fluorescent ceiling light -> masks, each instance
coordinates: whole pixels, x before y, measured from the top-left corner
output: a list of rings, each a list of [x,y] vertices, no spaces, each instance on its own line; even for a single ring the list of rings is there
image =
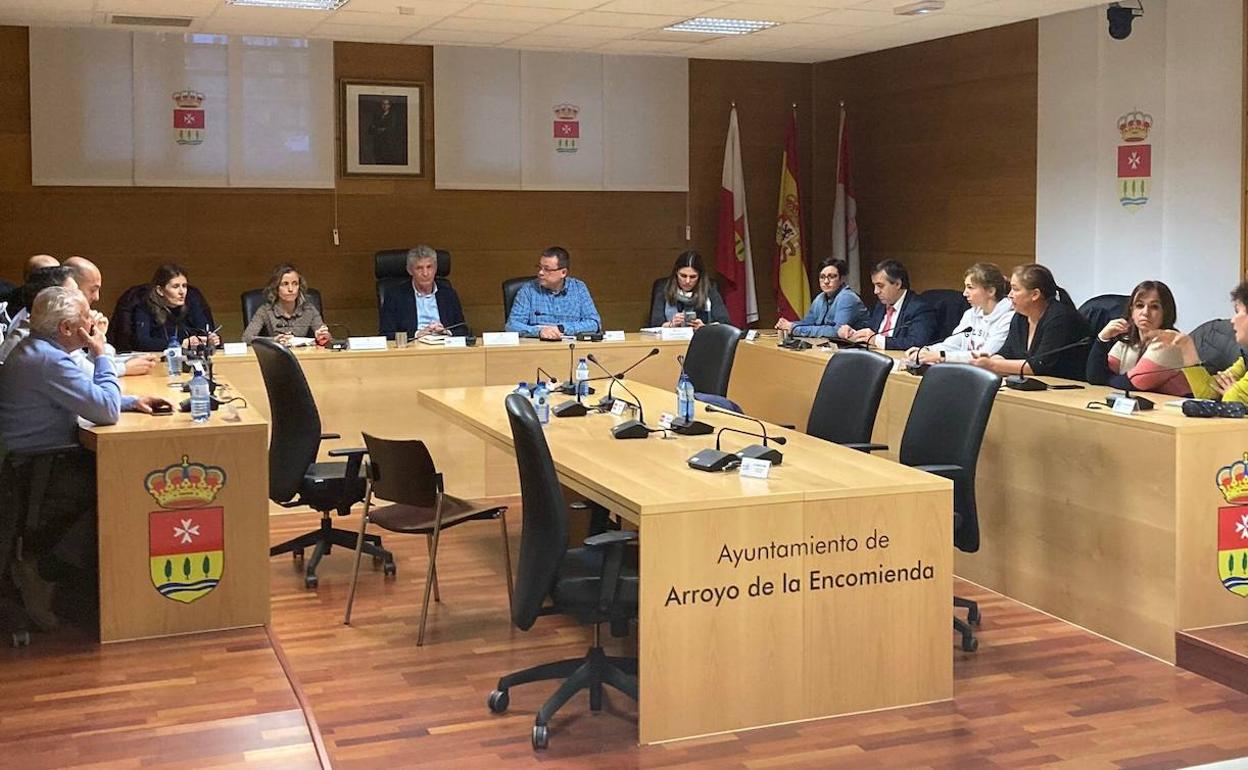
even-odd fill
[[[764,29],[777,26],[778,22],[768,21],[706,17],[695,17],[664,28],[665,31],[703,33],[721,35],[745,35]]]
[[[349,0],[226,0],[228,5],[309,10],[336,10],[345,4]]]
[[[896,7],[893,10],[895,15],[923,15],[944,9],[945,4],[944,0],[921,0]]]

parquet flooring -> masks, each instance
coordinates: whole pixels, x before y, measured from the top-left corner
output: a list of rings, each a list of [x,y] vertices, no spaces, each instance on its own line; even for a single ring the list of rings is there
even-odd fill
[[[980,600],[985,617],[979,653],[963,654],[951,630],[950,653],[955,659],[955,700],[947,703],[771,728],[646,748],[635,746],[635,704],[608,691],[604,713],[589,714],[586,695],[573,700],[553,721],[550,750],[535,755],[528,746],[530,720],[555,684],[531,684],[513,690],[509,714],[492,716],[483,702],[500,674],[535,663],[584,654],[587,630],[564,618],[542,618],[530,632],[516,631],[508,621],[496,526],[486,523],[455,528],[443,539],[440,574],[442,602],[431,610],[425,647],[414,646],[426,556],[421,538],[385,537],[397,557],[400,575],[389,581],[365,564],[351,628],[342,624],[351,554],[336,551],[321,564],[319,591],[309,592],[287,558],[272,561],[273,630],[316,716],[334,768],[588,767],[601,768],[1011,768],[1037,766],[1080,768],[1175,768],[1248,755],[1248,696],[1147,657],[961,581],[957,592]],[[0,651],[0,767],[316,767],[311,739],[263,629],[102,647],[75,633],[38,637],[29,651]],[[275,516],[271,533],[274,542],[315,526],[315,515]],[[513,508],[513,555],[518,541],[519,511]],[[611,640],[617,651],[627,651],[627,641]]]

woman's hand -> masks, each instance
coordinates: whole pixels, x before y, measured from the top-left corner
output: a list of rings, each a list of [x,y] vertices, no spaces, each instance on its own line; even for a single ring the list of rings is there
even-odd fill
[[[275,337],[276,342],[284,346],[289,346],[293,338],[293,335],[288,333],[278,333]]]
[[[695,330],[702,328],[706,324],[699,318],[694,318],[688,325]]]
[[[1220,395],[1224,395],[1236,385],[1236,379],[1228,370],[1223,370],[1213,375],[1213,387]]]
[[[855,330],[848,324],[842,324],[837,331],[837,336],[842,339],[850,340]]]
[[[684,326],[684,316],[682,312],[678,312],[663,326],[672,327],[680,327]]]
[[[931,350],[925,348],[918,353],[917,360],[922,364],[936,364],[941,362],[940,352]]]
[[[1115,338],[1128,333],[1129,329],[1129,323],[1126,319],[1118,318],[1108,322],[1098,335],[1098,339],[1103,342],[1108,342]]]
[[[314,331],[314,337],[317,345],[324,346],[328,345],[332,340],[332,336],[327,326],[328,325],[322,325]]]
[[[1182,353],[1182,366],[1192,366],[1200,363],[1200,356],[1191,337],[1186,334],[1165,330],[1159,332],[1149,347],[1159,352],[1172,348],[1176,348]]]

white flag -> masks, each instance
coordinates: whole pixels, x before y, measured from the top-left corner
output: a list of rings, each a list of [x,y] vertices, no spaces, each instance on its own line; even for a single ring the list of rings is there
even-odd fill
[[[860,278],[860,262],[857,225],[856,220],[856,202],[853,189],[850,161],[849,140],[846,113],[842,105],[838,145],[837,181],[833,215],[832,230],[833,235],[832,254],[834,258],[843,259],[849,264],[848,285],[856,291],[861,291]]]

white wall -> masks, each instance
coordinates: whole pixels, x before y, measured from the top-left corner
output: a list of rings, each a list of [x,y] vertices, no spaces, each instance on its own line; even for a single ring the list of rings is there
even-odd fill
[[[1037,261],[1049,266],[1078,303],[1100,293],[1127,293],[1140,279],[1163,279],[1176,294],[1180,328],[1190,329],[1207,318],[1229,316],[1228,292],[1238,280],[1240,258],[1242,58],[1242,0],[1151,0],[1126,41],[1113,40],[1107,34],[1104,6],[1042,18],[1039,25],[1037,232]],[[1154,117],[1147,143],[1153,147],[1150,202],[1132,211],[1120,205],[1117,185],[1118,116],[1137,109]]]

